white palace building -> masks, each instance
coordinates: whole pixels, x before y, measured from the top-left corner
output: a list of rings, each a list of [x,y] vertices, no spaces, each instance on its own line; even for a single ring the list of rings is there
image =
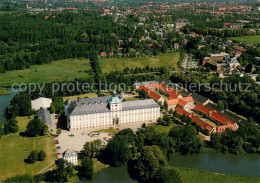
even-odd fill
[[[95,128],[112,125],[119,124],[124,124],[140,122],[144,122],[148,123],[152,122],[156,122],[160,115],[160,106],[152,99],[143,100],[127,101],[123,101],[122,97],[114,91],[112,96],[107,96],[95,98],[91,98],[79,99],[72,102],[69,100],[66,101],[64,106],[65,114],[67,117],[67,128],[70,130],[82,130],[91,128]]]

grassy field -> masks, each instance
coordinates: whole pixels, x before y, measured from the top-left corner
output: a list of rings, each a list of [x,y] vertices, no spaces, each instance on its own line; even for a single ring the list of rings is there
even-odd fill
[[[11,14],[15,11],[0,11],[0,15]]]
[[[40,173],[45,170],[49,168],[54,162],[57,158],[56,149],[55,150],[54,140],[52,136],[37,137],[31,138],[33,137],[22,137],[17,133],[15,134],[4,135],[0,141],[0,181],[12,176],[18,175],[29,174],[34,175]],[[44,161],[40,162],[39,161],[34,164],[26,164],[24,161],[28,156],[33,149],[39,151],[42,149],[47,153],[47,157]],[[19,132],[24,132],[29,121],[32,117],[29,120],[28,117],[17,117],[18,122],[19,126]]]
[[[152,126],[156,131],[160,133],[164,133],[168,134],[169,132],[172,128],[172,127],[177,126],[176,124],[172,123],[171,122],[170,126],[155,125],[152,125]]]
[[[231,175],[227,174],[223,174],[215,173],[207,171],[195,169],[180,167],[174,167],[180,174],[181,176],[184,180],[184,182],[189,183],[233,183],[258,183],[260,182],[260,178],[251,177],[243,176]]]
[[[151,57],[145,56],[147,57],[127,58],[100,58],[100,62],[102,70],[104,73],[108,73],[112,71],[121,70],[121,72],[124,68],[128,67],[131,68],[129,69],[138,67],[142,68],[147,66],[152,67],[168,66],[173,67],[176,69],[178,68],[178,61],[180,57],[180,53],[178,52],[174,52],[172,53],[161,54],[158,56]]]
[[[89,76],[89,73],[85,73],[90,71],[91,67],[89,61],[86,59],[66,59],[64,60],[56,61],[49,64],[39,65],[34,65],[32,66],[28,69],[24,70],[20,70],[8,71],[5,73],[0,74],[0,86],[10,86],[14,83],[41,83],[50,82],[67,81],[71,81],[75,79],[76,78],[85,78]]]
[[[228,39],[237,41],[246,43],[251,44],[255,44],[260,43],[260,35],[253,35],[255,36],[250,36],[236,37],[229,37]]]
[[[12,92],[6,89],[0,87],[0,95],[8,95],[12,93]]]
[[[93,98],[98,97],[96,93],[87,93],[85,94],[84,94],[72,96],[63,97],[63,99],[64,103],[67,99],[71,99],[69,100],[74,101],[78,99],[79,98]]]
[[[103,132],[104,133],[110,133],[115,134],[119,132],[119,130],[114,128],[112,129],[104,129],[93,131],[95,133]]]

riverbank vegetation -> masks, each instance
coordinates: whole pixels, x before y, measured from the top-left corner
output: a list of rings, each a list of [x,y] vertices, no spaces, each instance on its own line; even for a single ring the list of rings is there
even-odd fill
[[[217,183],[256,183],[260,181],[260,178],[255,177],[243,176],[233,175],[217,173],[201,170],[183,167],[174,167],[176,170],[181,176],[184,181],[184,182],[189,183],[210,183],[208,182]]]
[[[26,174],[35,175],[51,166],[57,158],[53,137],[49,135],[45,136],[37,137],[27,137],[20,135],[25,132],[27,125],[32,118],[33,120],[33,116],[29,117],[16,117],[17,122],[18,120],[19,131],[16,133],[5,135],[3,135],[0,141],[0,180],[2,181],[10,177],[18,175],[22,175]],[[44,161],[40,161],[33,164],[29,164],[25,163],[25,160],[34,149],[38,151],[43,150],[46,152],[46,158]]]
[[[0,95],[8,95],[12,93],[12,92],[4,88],[1,88],[0,86]]]

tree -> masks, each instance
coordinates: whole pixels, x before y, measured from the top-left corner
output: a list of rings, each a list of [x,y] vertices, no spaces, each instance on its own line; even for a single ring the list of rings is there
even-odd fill
[[[10,105],[6,110],[6,118],[9,119],[16,118],[14,117],[18,116],[19,112],[19,107],[16,103],[15,105]]]
[[[132,156],[130,147],[128,142],[124,138],[120,138],[118,139],[114,138],[110,140],[109,141],[102,155],[105,160],[106,161],[112,166],[118,167],[122,165],[126,164],[131,157]]]
[[[15,95],[13,99],[12,99],[10,103],[11,103],[12,106],[14,106],[15,112],[18,108],[19,110],[18,115],[23,116],[29,116],[31,113],[31,100],[30,96],[26,93],[20,93],[16,95]],[[18,106],[15,106],[16,105]]]
[[[26,134],[31,137],[42,136],[44,136],[47,132],[48,128],[46,124],[42,123],[38,118],[34,118],[33,120],[29,121],[29,122],[26,127]]]
[[[170,130],[169,135],[171,137],[175,140],[176,140],[176,149],[182,153],[183,154],[190,154],[199,153],[201,150],[203,145],[200,139],[197,135],[195,127],[190,125],[186,125],[184,126],[180,126],[174,127]]]
[[[155,145],[151,145],[153,146],[145,146],[141,149],[139,158],[134,158],[129,162],[128,167],[129,172],[130,176],[136,179],[141,182],[182,182],[182,181],[179,174],[172,168],[168,166],[168,164],[159,147]]]
[[[38,159],[38,154],[36,150],[35,150],[33,151],[32,151],[28,157],[28,162],[32,164],[36,162]]]
[[[44,150],[41,150],[38,154],[38,160],[41,161],[45,160],[46,156],[47,156]]]
[[[74,168],[72,164],[68,162],[61,158],[54,162],[56,163],[57,169],[52,171],[47,172],[46,175],[46,180],[44,181],[51,182],[68,182],[68,177],[72,177],[73,176],[73,172]]]
[[[142,128],[146,128],[147,124],[146,126],[146,123],[143,123],[142,126]]]
[[[4,125],[4,132],[5,134],[14,133],[18,132],[19,128],[17,120],[13,119],[9,119]]]
[[[9,178],[2,182],[5,183],[15,182],[26,183],[33,183],[35,182],[32,176],[30,175],[24,175],[20,176],[16,176]]]
[[[64,103],[61,97],[57,97],[57,96],[53,98],[53,101],[50,107],[51,111],[51,113],[55,113],[60,114],[63,112],[64,107]]]
[[[86,142],[84,146],[84,152],[85,152],[87,156],[94,157],[96,157],[98,153],[102,146],[102,141],[100,139],[96,139],[98,140],[95,140],[91,142]]]
[[[155,178],[154,177],[155,181],[155,182],[168,183],[180,183],[184,182],[181,178],[180,174],[173,168],[169,166],[161,166],[156,173]]]
[[[62,129],[58,128],[56,134],[59,135],[61,134],[61,130]]]
[[[82,163],[79,169],[79,176],[81,180],[92,180],[94,172],[94,168],[93,161],[90,157],[87,156],[82,159]]]
[[[157,125],[162,125],[163,123],[163,122],[162,118],[158,118],[157,121]]]

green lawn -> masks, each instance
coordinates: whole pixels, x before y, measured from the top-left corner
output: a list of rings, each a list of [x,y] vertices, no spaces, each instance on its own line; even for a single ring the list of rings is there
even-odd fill
[[[173,67],[176,69],[178,68],[178,61],[180,57],[180,53],[178,52],[173,52],[171,53],[161,54],[158,56],[151,57],[145,56],[146,57],[128,58],[100,58],[100,62],[102,70],[104,73],[108,73],[112,71],[121,70],[121,72],[124,68],[129,67],[130,69],[133,68],[140,67],[142,68],[147,66],[152,67],[168,66]]]
[[[160,133],[164,133],[168,134],[169,132],[172,128],[172,127],[177,126],[177,124],[171,123],[170,126],[156,125],[152,125],[152,126],[156,131]]]
[[[195,169],[180,167],[174,167],[180,174],[184,181],[184,182],[189,183],[258,183],[260,182],[260,178],[251,177],[243,176],[232,175],[226,174],[221,174],[207,171]]]
[[[119,130],[114,128],[112,129],[104,129],[93,131],[95,133],[103,132],[104,133],[110,133],[115,134],[119,132]]]
[[[99,96],[95,93],[87,93],[85,94],[84,94],[72,96],[63,97],[63,99],[64,103],[67,99],[71,99],[69,100],[74,101],[78,99],[78,98],[82,98],[80,99],[85,98],[95,98]]]
[[[15,11],[0,11],[0,15],[9,14],[11,14]]]
[[[12,93],[12,92],[6,89],[0,87],[0,95],[8,95]]]
[[[55,150],[54,140],[52,136],[36,137],[22,137],[18,133],[14,134],[4,135],[0,141],[0,182],[10,177],[18,175],[29,174],[34,175],[40,173],[41,171],[48,170],[49,166],[51,166],[57,158],[56,149]],[[39,151],[42,149],[47,153],[47,157],[44,161],[33,164],[26,164],[24,161],[28,156],[33,149]],[[24,132],[29,121],[32,117],[29,120],[28,117],[17,117],[18,122],[19,126],[19,132]]]
[[[260,35],[253,35],[255,36],[250,36],[236,37],[229,37],[228,39],[232,40],[236,40],[237,41],[246,43],[251,44],[255,44],[260,43]]]
[[[0,86],[10,86],[14,83],[39,83],[65,81],[71,81],[75,79],[76,78],[85,78],[89,76],[89,73],[85,73],[90,71],[91,69],[89,61],[86,59],[64,59],[66,60],[55,61],[49,64],[39,65],[34,65],[29,68],[29,69],[24,70],[20,70],[8,71],[5,73],[0,74]]]

